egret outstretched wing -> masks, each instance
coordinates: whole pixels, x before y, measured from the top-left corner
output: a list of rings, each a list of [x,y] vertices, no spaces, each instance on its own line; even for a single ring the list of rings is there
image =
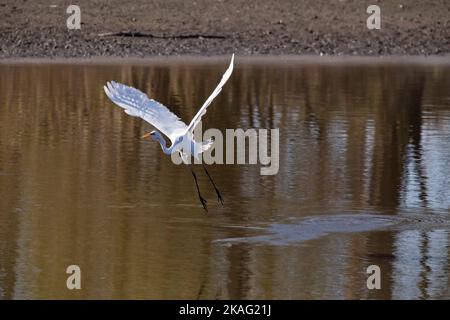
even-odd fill
[[[169,138],[173,143],[177,136],[186,132],[187,126],[180,118],[170,111],[167,107],[152,99],[149,99],[147,95],[137,89],[118,83],[111,81],[104,88],[106,94],[113,102],[123,108],[125,112],[129,115],[141,118],[149,123]]]
[[[217,95],[221,92],[222,88],[227,81],[230,77],[233,71],[234,59],[234,55],[233,53],[230,64],[228,68],[222,77],[221,81],[212,93],[204,103],[187,128],[187,131],[193,131],[196,125],[200,122],[202,117],[206,112],[207,107],[208,107]]]

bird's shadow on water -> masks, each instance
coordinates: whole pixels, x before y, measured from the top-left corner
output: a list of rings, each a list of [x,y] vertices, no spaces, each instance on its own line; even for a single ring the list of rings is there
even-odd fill
[[[296,244],[326,236],[330,234],[367,232],[382,230],[393,230],[416,229],[450,228],[450,221],[447,215],[436,218],[436,216],[427,218],[426,216],[418,218],[414,216],[363,214],[341,214],[337,215],[325,215],[300,218],[293,218],[285,223],[276,223],[268,224],[259,228],[262,234],[243,237],[233,237],[214,240],[214,243],[227,246],[240,243],[259,245],[286,246]]]

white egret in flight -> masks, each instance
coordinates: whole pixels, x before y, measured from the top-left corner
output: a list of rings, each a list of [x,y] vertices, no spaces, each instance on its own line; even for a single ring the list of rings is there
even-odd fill
[[[193,130],[201,120],[202,116],[206,114],[207,108],[218,94],[231,75],[233,70],[234,58],[234,53],[229,66],[218,85],[202,106],[188,126],[180,118],[170,111],[167,107],[152,99],[137,89],[112,81],[107,83],[104,87],[105,93],[114,103],[123,108],[128,115],[141,118],[157,129],[146,134],[142,138],[151,136],[152,139],[159,142],[163,151],[166,155],[170,155],[175,152],[179,153],[184,163],[188,164],[194,179],[200,201],[204,209],[207,211],[206,201],[201,195],[196,176],[192,168],[189,164],[190,157],[193,156],[198,159],[200,154],[210,148],[213,142],[212,140],[201,142],[194,141]],[[204,170],[213,186],[220,202],[223,206],[223,199],[219,191],[204,165],[203,166]],[[171,143],[170,147],[166,147],[166,142],[161,132],[170,139]]]

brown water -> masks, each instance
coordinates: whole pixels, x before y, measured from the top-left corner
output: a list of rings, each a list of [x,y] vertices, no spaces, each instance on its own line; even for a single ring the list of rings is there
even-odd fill
[[[293,298],[450,298],[450,65],[406,63],[396,64],[333,63],[258,61],[240,61],[238,56],[235,72],[204,118],[203,128],[280,128],[280,169],[276,176],[260,176],[258,165],[214,165],[209,170],[225,197],[225,207],[218,207],[205,175],[197,168],[202,190],[209,203],[210,212],[206,215],[199,204],[191,175],[185,167],[174,165],[153,141],[139,139],[151,127],[139,119],[129,117],[107,99],[102,88],[107,79],[134,85],[172,108],[185,122],[190,120],[218,81],[227,64],[227,60],[167,60],[117,64],[0,64],[0,298],[186,298],[190,299]],[[366,286],[366,268],[373,263],[381,267],[381,290],[368,290]],[[73,264],[80,265],[82,290],[68,290],[66,268]]]

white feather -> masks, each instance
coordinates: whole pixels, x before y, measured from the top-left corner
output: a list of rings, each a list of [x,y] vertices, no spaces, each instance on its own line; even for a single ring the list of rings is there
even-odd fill
[[[111,81],[104,88],[106,94],[112,101],[121,107],[124,108],[126,113],[132,116],[139,117],[146,121],[167,136],[173,143],[177,137],[185,131],[188,126],[166,107],[160,103],[152,99],[149,99],[148,96],[137,89],[118,83]]]
[[[234,63],[234,54],[233,54],[228,68],[223,75],[221,80],[218,85],[212,93],[204,103],[198,112],[194,117],[190,123],[187,129],[187,131],[188,131],[192,132],[197,125],[201,120],[202,116],[206,113],[207,106],[208,107],[217,95],[221,92],[222,88],[230,77],[233,71]]]
[[[234,53],[229,66],[223,75],[221,81],[199,110],[188,126],[177,116],[173,113],[165,106],[158,102],[150,98],[144,93],[132,87],[112,81],[107,83],[104,89],[107,96],[116,104],[122,108],[128,115],[141,118],[149,123],[169,138],[173,145],[177,138],[186,136],[193,141],[192,133],[195,127],[201,120],[202,116],[206,113],[206,109],[220,92],[227,81],[230,77],[233,71],[234,59]],[[212,141],[206,141],[208,142],[198,143],[199,151],[202,152],[206,150],[212,145]]]

